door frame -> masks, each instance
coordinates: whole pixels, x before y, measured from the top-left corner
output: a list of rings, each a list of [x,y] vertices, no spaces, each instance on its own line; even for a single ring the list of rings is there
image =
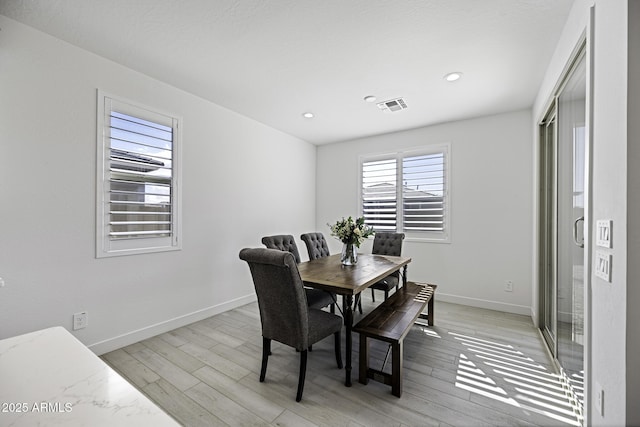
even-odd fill
[[[557,372],[563,372],[557,360],[557,338],[549,344],[544,332],[544,290],[543,281],[546,274],[553,274],[544,265],[550,256],[556,256],[545,252],[545,235],[549,220],[544,210],[548,203],[543,194],[544,186],[548,184],[543,175],[543,163],[550,155],[542,148],[544,127],[553,113],[557,121],[557,100],[577,64],[584,58],[586,69],[585,153],[584,212],[584,350],[583,358],[584,388],[581,413],[584,425],[588,425],[591,413],[590,403],[591,399],[591,323],[592,219],[592,200],[591,196],[592,180],[592,156],[593,144],[592,140],[593,108],[592,98],[593,90],[593,27],[595,9],[591,7],[589,25],[576,45],[552,92],[541,117],[537,121],[537,141],[536,184],[537,228],[535,233],[537,262],[535,266],[535,272],[537,291],[537,326],[543,340],[547,345]],[[557,159],[553,158],[552,164],[557,165]],[[555,140],[557,144],[557,123]],[[557,169],[552,172],[557,176]]]

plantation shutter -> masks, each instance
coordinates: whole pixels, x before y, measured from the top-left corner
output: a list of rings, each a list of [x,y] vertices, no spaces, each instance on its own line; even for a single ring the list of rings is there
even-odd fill
[[[151,121],[114,110],[110,112],[108,129],[109,135],[109,238],[113,240],[163,237],[170,237],[172,233],[173,200],[172,196],[173,170],[173,124],[171,119]]]
[[[96,254],[97,258],[177,250],[181,250],[180,191],[180,132],[182,120],[177,116],[161,113],[151,108],[120,99],[98,90],[98,130],[97,135],[98,153],[96,161],[97,170],[96,225]]]
[[[403,231],[418,231],[441,232],[445,229],[445,176],[445,154],[444,152],[402,158],[402,207]]]
[[[362,204],[363,214],[366,224],[373,227],[377,231],[395,231],[397,226],[397,160],[394,158],[381,160],[365,162],[362,165]]]

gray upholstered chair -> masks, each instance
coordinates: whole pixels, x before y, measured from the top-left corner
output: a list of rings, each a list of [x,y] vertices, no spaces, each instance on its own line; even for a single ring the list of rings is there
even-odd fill
[[[373,254],[396,256],[401,256],[402,250],[403,240],[405,236],[404,233],[384,232],[376,232],[374,239],[372,251]],[[375,301],[374,290],[380,290],[384,291],[385,301],[388,297],[390,290],[394,288],[394,286],[397,291],[399,283],[400,273],[401,272],[397,271],[371,286],[372,300]]]
[[[300,263],[301,259],[299,253],[294,237],[291,235],[275,235],[271,236],[266,236],[261,239],[266,248],[277,249],[281,251],[290,252],[294,257],[296,263]],[[328,306],[330,307],[332,313],[335,312],[335,296],[328,292],[322,290],[305,288],[306,295],[309,306],[311,308],[321,309]]]
[[[335,355],[338,368],[342,370],[341,345],[341,332],[343,320],[340,316],[320,310],[308,307],[303,285],[294,256],[289,252],[273,249],[257,248],[253,249],[245,248],[240,251],[240,258],[248,263],[252,276],[257,296],[262,327],[263,349],[260,382],[265,380],[268,358],[271,353],[271,341],[274,340],[294,348],[300,352],[300,366],[296,402],[301,400],[305,379],[308,350],[313,344],[333,334],[335,342]]]
[[[308,255],[310,260],[326,257],[330,255],[330,252],[326,241],[323,234],[319,232],[315,232],[313,233],[307,233],[300,236],[304,242],[307,248]]]
[[[330,256],[330,252],[325,238],[323,234],[319,232],[314,232],[312,233],[305,233],[300,236],[301,240],[305,243],[307,249],[309,260],[312,260]],[[360,298],[358,298],[358,305],[360,313],[362,314],[362,308]],[[336,295],[332,294],[333,301],[336,301]],[[343,311],[344,309],[344,297],[343,299]],[[334,312],[333,307],[332,308],[332,312]]]
[[[273,249],[277,249],[283,251],[289,252],[293,254],[296,263],[300,263],[301,259],[299,253],[294,237],[291,235],[275,235],[271,236],[266,236],[261,239],[262,243],[268,248]]]

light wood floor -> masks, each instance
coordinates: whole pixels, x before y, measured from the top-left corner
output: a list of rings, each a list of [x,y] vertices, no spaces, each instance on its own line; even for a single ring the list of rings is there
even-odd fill
[[[299,356],[293,349],[273,342],[265,383],[259,383],[261,352],[260,320],[256,302],[103,355],[105,361],[182,424],[188,426],[249,425],[297,426],[506,426],[515,425],[538,426],[562,426],[579,424],[551,367],[551,363],[535,328],[527,317],[439,302],[436,297],[435,327],[414,326],[404,342],[404,382],[402,398],[393,397],[389,386],[371,381],[365,386],[357,382],[357,334],[354,335],[353,387],[344,387],[344,371],[336,368],[332,337],[314,345],[309,356],[306,381],[302,402],[295,402]],[[374,341],[371,352],[381,367],[387,347]],[[365,314],[374,306],[368,291],[362,300]]]

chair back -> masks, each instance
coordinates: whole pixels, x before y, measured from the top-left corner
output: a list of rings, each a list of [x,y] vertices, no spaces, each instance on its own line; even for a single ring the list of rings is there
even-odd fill
[[[281,251],[290,252],[294,257],[296,263],[300,263],[301,259],[299,253],[294,237],[291,235],[274,235],[272,236],[266,236],[262,238],[262,242],[266,248],[277,249]]]
[[[303,351],[309,347],[309,326],[307,302],[305,293],[295,259],[292,253],[278,249],[258,248],[245,248],[240,251],[240,259],[248,262],[257,296],[262,327],[262,336],[282,343]]]
[[[405,237],[404,233],[384,232],[376,232],[375,234],[372,251],[373,254],[395,256],[401,256],[404,236]],[[399,272],[394,272],[392,276],[399,277]]]
[[[373,254],[395,256],[401,256],[402,250],[403,240],[405,236],[404,233],[384,232],[376,232],[375,234],[372,251]]]
[[[319,232],[315,232],[313,233],[307,233],[300,236],[304,242],[307,248],[309,259],[310,260],[326,257],[330,256],[330,252],[326,241],[323,234]]]

